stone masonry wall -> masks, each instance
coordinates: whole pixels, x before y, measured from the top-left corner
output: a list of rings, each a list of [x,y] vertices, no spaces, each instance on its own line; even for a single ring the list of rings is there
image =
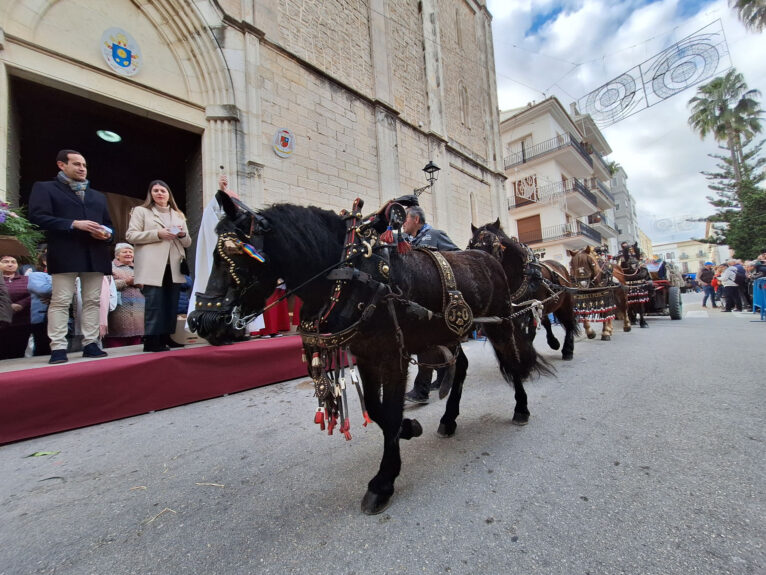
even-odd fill
[[[448,140],[457,142],[466,152],[486,161],[487,139],[485,128],[486,99],[484,95],[486,70],[484,70],[480,53],[480,39],[476,33],[477,17],[470,7],[462,0],[439,0],[439,20],[444,71],[445,104]],[[468,97],[468,113],[467,122],[463,123],[461,118],[460,87],[466,90]],[[461,43],[458,42],[458,15]]]
[[[373,110],[370,105],[329,80],[306,69],[294,60],[273,49],[263,49],[259,72],[261,85],[262,129],[265,167],[263,173],[264,202],[268,204],[287,201],[307,205],[312,204],[336,211],[350,208],[353,198],[362,197],[368,206],[377,206],[380,200],[378,188],[376,139]],[[294,153],[288,158],[280,158],[271,150],[274,133],[283,128],[291,130],[296,137]]]
[[[350,2],[342,0],[279,0],[279,25],[282,43],[287,50],[364,94],[372,95],[372,66],[370,49],[369,12],[368,2],[361,0]]]
[[[417,2],[409,0],[391,0],[387,2],[389,27],[391,83],[394,99],[392,103],[405,121],[417,127],[420,123],[427,124],[428,116],[423,47],[423,30]]]

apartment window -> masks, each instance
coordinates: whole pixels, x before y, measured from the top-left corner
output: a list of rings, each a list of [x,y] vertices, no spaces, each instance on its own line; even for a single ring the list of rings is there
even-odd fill
[[[675,258],[675,253],[673,252],[668,252],[667,251],[665,260],[674,260]]]

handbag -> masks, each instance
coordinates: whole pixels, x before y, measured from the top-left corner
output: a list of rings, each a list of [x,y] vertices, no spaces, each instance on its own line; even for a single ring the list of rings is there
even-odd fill
[[[185,255],[181,257],[180,266],[180,270],[181,274],[186,275],[190,275],[190,268],[187,260]]]

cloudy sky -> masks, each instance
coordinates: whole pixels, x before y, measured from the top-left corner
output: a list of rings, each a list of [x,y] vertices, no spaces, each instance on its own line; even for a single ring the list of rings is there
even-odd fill
[[[499,106],[502,111],[555,95],[568,111],[570,104],[679,41],[719,19],[723,28],[731,63],[743,75],[748,86],[766,95],[766,34],[747,32],[724,0],[486,0],[492,16]],[[681,240],[704,235],[704,224],[690,223],[686,219],[702,217],[713,213],[705,197],[711,193],[701,171],[715,171],[715,162],[708,153],[722,153],[712,139],[702,141],[688,126],[688,100],[695,96],[697,85],[664,100],[602,130],[613,151],[606,159],[619,162],[628,174],[629,190],[636,200],[640,226],[654,242]]]

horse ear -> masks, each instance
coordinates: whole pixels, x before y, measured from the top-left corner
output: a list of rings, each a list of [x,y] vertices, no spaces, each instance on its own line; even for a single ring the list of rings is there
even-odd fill
[[[475,235],[478,230],[477,226],[476,228],[471,222],[471,229],[472,235]]]
[[[503,229],[502,228],[499,217],[498,217],[494,223],[493,224],[496,228],[501,229]]]
[[[230,219],[235,219],[237,215],[238,211],[237,207],[230,196],[224,192],[219,190],[216,194],[216,199],[219,204]]]
[[[590,245],[588,245],[585,249],[585,253],[590,254],[591,254],[592,250]]]
[[[575,250],[566,249],[567,253],[570,257],[574,257],[576,255],[577,251]]]

